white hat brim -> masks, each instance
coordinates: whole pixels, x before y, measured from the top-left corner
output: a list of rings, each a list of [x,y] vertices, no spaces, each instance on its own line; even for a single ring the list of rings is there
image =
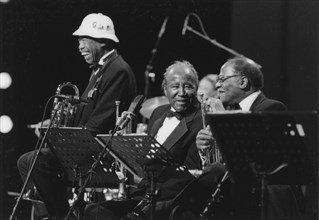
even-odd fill
[[[99,33],[99,32],[91,34],[93,33],[91,33],[82,31],[79,29],[77,30],[71,35],[76,36],[88,36],[94,38],[98,38],[109,39],[113,40],[113,41],[118,43],[119,41],[119,40],[115,34]]]

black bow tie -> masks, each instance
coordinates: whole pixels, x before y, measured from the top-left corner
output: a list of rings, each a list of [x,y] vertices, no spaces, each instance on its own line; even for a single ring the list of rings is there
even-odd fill
[[[180,112],[176,112],[169,110],[166,112],[166,117],[171,118],[171,117],[175,117],[179,120],[180,120],[184,117]]]
[[[90,65],[90,67],[93,71],[97,71],[102,65],[97,63],[95,64]]]

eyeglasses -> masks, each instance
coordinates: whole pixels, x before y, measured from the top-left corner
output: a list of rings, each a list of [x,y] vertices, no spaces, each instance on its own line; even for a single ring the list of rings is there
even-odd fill
[[[216,80],[218,81],[216,82],[223,83],[228,79],[234,77],[241,76],[243,75],[230,75],[232,76],[223,77],[217,76]]]

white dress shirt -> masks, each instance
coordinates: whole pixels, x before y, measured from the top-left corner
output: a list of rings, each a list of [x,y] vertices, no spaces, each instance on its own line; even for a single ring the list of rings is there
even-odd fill
[[[181,122],[175,117],[166,117],[162,125],[158,131],[155,137],[156,140],[162,145],[168,137],[178,125]],[[172,111],[176,111],[172,108],[171,109]]]
[[[242,111],[249,111],[253,103],[261,92],[260,90],[257,91],[251,94],[244,99],[239,103],[240,106]]]

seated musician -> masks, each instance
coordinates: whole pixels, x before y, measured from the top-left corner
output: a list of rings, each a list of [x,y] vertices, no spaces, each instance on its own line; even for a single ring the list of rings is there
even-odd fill
[[[79,28],[73,33],[78,39],[80,53],[92,69],[91,76],[86,89],[83,93],[81,98],[88,101],[87,105],[78,105],[73,126],[87,128],[92,134],[107,133],[114,127],[116,116],[116,101],[121,101],[120,111],[127,110],[137,91],[135,77],[130,67],[122,57],[117,52],[116,45],[119,41],[115,33],[112,20],[108,17],[100,13],[96,14],[94,13],[86,16],[83,20]],[[44,148],[40,153],[31,176],[30,186],[33,183],[45,204],[50,219],[62,219],[67,213],[69,209],[68,199],[66,191],[67,187],[62,168],[52,153],[49,148]],[[31,151],[22,155],[17,162],[19,171],[23,181],[26,179],[35,151]],[[41,217],[43,211],[36,217]],[[40,126],[41,122],[36,126]]]
[[[228,111],[225,109],[240,109],[244,111],[258,112],[261,111],[283,111],[287,110],[286,106],[279,101],[267,98],[261,91],[263,84],[263,74],[258,66],[245,58],[234,58],[227,61],[221,68],[217,81],[216,87],[219,93],[219,99],[215,98],[210,98],[204,101],[212,112],[219,112]],[[215,161],[211,164],[207,163],[207,158],[195,152],[190,152],[185,163],[198,164],[198,169],[203,169],[203,174],[197,180],[193,187],[190,187],[183,195],[175,199],[183,201],[184,210],[191,209],[198,217],[205,207],[205,203],[215,191],[217,183],[222,180],[226,171],[224,165]],[[300,212],[296,198],[290,186],[285,185],[281,186],[277,185],[272,185],[267,187],[267,206],[266,213],[267,219],[275,220],[284,219],[294,219],[296,220],[301,218]],[[223,205],[234,207],[218,207],[224,211],[224,218],[231,219],[258,219],[260,215],[260,211],[257,207],[260,201],[252,195],[252,188],[243,186],[233,186],[227,189],[229,194],[231,190],[237,190],[238,192],[232,194],[229,203]],[[209,127],[199,130],[196,140],[197,147],[200,152],[204,152],[215,146],[214,138]],[[206,217],[210,220],[212,213],[208,213]],[[174,214],[177,220],[181,214]],[[236,209],[237,213],[233,213]]]
[[[218,184],[224,179],[226,170],[223,164],[219,161],[221,158],[215,156],[215,160],[210,163],[202,152],[213,146],[215,142],[209,127],[202,129],[202,120],[197,110],[193,122],[186,125],[193,125],[191,130],[196,137],[196,146],[194,141],[188,150],[184,164],[196,178],[182,179],[174,179],[160,185],[156,206],[156,218],[161,219],[168,219],[169,214],[172,219],[194,218],[198,219],[205,206],[207,201],[215,190]],[[254,64],[242,58],[235,58],[228,61],[223,65],[216,85],[220,95],[220,99],[213,98],[207,99],[206,104],[211,107],[211,111],[225,111],[225,106],[228,109],[234,109],[237,103],[243,110],[258,111],[275,111],[286,110],[285,105],[278,101],[266,98],[260,90],[263,86],[263,76],[259,68]],[[251,187],[234,186],[226,189],[231,193],[234,190],[239,190],[240,194],[235,193],[236,197],[232,197],[233,201],[224,205],[230,207],[221,207],[218,211],[222,218],[233,219],[255,219],[259,218],[258,202],[251,194]],[[268,219],[297,219],[300,217],[294,196],[289,186],[268,186],[269,205],[267,211]],[[183,77],[177,77],[176,74],[181,74],[181,72],[173,72],[178,69],[173,65],[167,69],[163,83],[163,87],[165,94],[169,99],[172,107],[180,112],[181,108],[178,108],[180,92],[175,96],[173,91],[182,86],[187,78]],[[106,219],[118,219],[132,208],[132,203],[130,205],[120,205],[108,204],[107,202],[101,205],[92,206],[87,209],[88,218],[94,219],[102,216]],[[191,137],[189,135],[176,137],[177,129],[163,142],[160,138],[161,131],[167,120],[162,124],[165,116],[164,109],[169,109],[169,106],[163,106],[155,110],[150,121],[150,134],[154,135],[164,146],[169,143],[171,138],[181,138],[178,142],[183,143]],[[148,208],[144,207],[144,217],[147,219]],[[175,189],[175,193],[167,194],[171,189]],[[125,219],[130,219],[131,215],[127,215]],[[180,210],[175,209],[179,207],[185,207]],[[172,152],[175,146],[169,150]],[[169,132],[167,128],[163,131]],[[210,219],[209,214],[206,218]],[[185,151],[179,151],[185,154]],[[173,198],[174,194],[178,194]]]
[[[162,88],[166,97],[168,98],[169,104],[160,106],[154,110],[148,124],[148,134],[152,135],[161,144],[170,152],[176,162],[183,165],[188,151],[192,148],[196,151],[196,136],[198,132],[202,127],[202,123],[200,106],[196,94],[198,86],[198,78],[197,73],[192,64],[186,61],[176,61],[165,70]],[[132,200],[120,202],[107,201],[103,203],[90,205],[86,210],[86,218],[91,219],[119,219],[127,213],[132,211],[133,208],[140,200],[135,197]],[[195,178],[189,173],[182,178],[171,176],[164,180],[160,178],[156,184],[158,190],[156,198],[157,203],[156,210],[156,218],[161,219],[167,219],[167,213],[161,213],[159,209],[163,209],[160,206],[161,202],[174,198],[186,185]],[[190,167],[195,167],[195,165],[189,164]],[[147,219],[148,214],[143,213]],[[143,210],[143,207],[138,208]]]

